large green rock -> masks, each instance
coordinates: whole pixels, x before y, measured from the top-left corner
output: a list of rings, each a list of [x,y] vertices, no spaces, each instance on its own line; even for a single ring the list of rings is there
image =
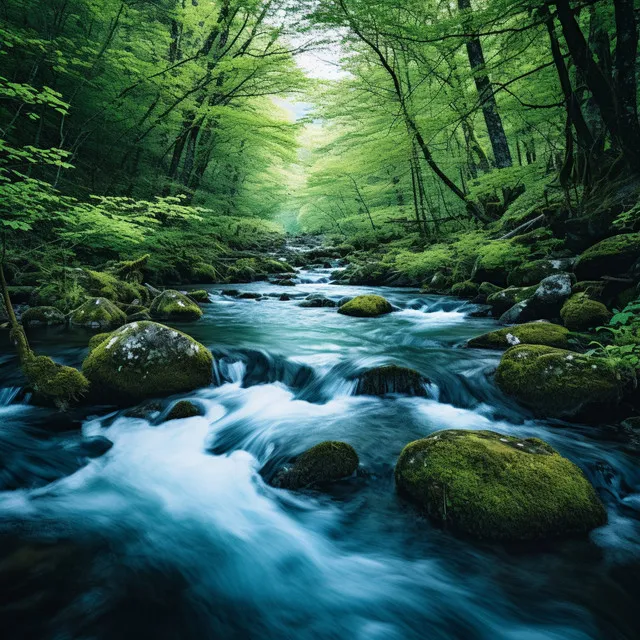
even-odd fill
[[[22,366],[23,371],[38,404],[53,405],[60,409],[65,410],[71,405],[76,403],[88,393],[90,384],[86,377],[75,368],[61,365],[55,362],[49,357],[30,354]]]
[[[594,489],[578,467],[560,455],[544,441],[535,438],[521,439],[487,431],[446,430],[409,444],[402,452],[396,466],[395,477],[398,489],[421,506],[433,520],[456,531],[482,539],[508,541],[536,540],[583,534],[607,522],[606,512]]]
[[[533,322],[502,329],[484,334],[470,340],[466,345],[471,348],[494,349],[504,349],[521,344],[543,345],[565,349],[569,346],[570,333],[568,329],[556,324],[545,322]]]
[[[338,309],[338,313],[345,315],[356,317],[375,317],[391,313],[393,309],[390,303],[383,297],[376,295],[362,295],[356,297],[352,300],[342,306]]]
[[[604,275],[614,276],[626,273],[640,257],[640,233],[633,233],[614,236],[606,239],[587,249],[578,259],[575,266],[575,272],[579,280],[595,280]]]
[[[475,297],[478,293],[479,289],[479,284],[469,280],[465,281],[454,284],[451,288],[451,295],[464,298],[471,298]]]
[[[358,469],[359,461],[356,451],[347,443],[336,441],[327,441],[314,446],[297,457],[293,466],[284,469],[276,475],[273,484],[278,487],[289,489],[298,489],[317,486],[351,476]]]
[[[529,287],[511,287],[489,294],[486,301],[492,308],[494,315],[498,316],[502,314],[513,306],[530,298],[536,293],[537,286]]]
[[[563,306],[561,312],[562,319],[566,327],[574,331],[583,331],[607,324],[611,318],[612,314],[605,305],[600,302],[590,299],[586,293],[577,293],[567,300]]]
[[[395,365],[388,365],[371,369],[359,375],[356,390],[356,395],[368,395],[383,396],[389,394],[397,394],[424,397],[428,396],[427,387],[429,380],[416,371],[412,369]]]
[[[507,282],[510,286],[521,287],[531,286],[537,284],[550,275],[569,271],[572,266],[573,259],[541,259],[524,263],[514,268],[509,274]]]
[[[584,355],[565,350],[539,345],[520,345],[510,349],[504,354],[496,372],[495,381],[503,391],[540,415],[552,417],[571,417],[590,407],[605,407],[617,405],[626,394],[635,388],[636,380],[633,370],[618,360]]]
[[[71,313],[70,318],[71,325],[98,330],[112,329],[124,324],[126,320],[126,314],[108,299],[99,297],[89,299]]]
[[[288,263],[269,258],[240,258],[228,269],[226,280],[229,283],[248,283],[267,279],[269,275],[278,274],[290,274],[295,273],[295,269]]]
[[[173,321],[190,321],[197,320],[202,317],[203,313],[199,306],[187,296],[175,290],[165,290],[152,301],[149,311],[151,316],[154,320]]]
[[[136,402],[146,398],[165,396],[194,390],[211,384],[213,359],[210,351],[187,335],[174,329],[152,322],[136,322],[125,326],[108,335],[100,344],[94,346],[83,364],[83,372],[93,385],[94,394],[106,401],[120,403]]]

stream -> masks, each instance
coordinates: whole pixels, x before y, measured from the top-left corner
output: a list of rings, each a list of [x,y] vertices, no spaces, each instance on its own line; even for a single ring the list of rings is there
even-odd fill
[[[214,351],[217,385],[184,396],[203,407],[205,416],[161,423],[161,418],[175,398],[136,411],[87,406],[65,415],[25,404],[15,358],[5,335],[0,352],[0,624],[4,639],[209,639],[267,638],[385,640],[438,638],[532,640],[536,639],[640,638],[640,464],[637,456],[607,428],[537,420],[497,391],[491,377],[500,353],[462,348],[467,339],[497,327],[494,320],[469,317],[475,305],[452,298],[424,295],[414,290],[329,285],[329,270],[301,272],[302,285],[286,288],[267,283],[209,287],[212,300],[200,321],[178,326]],[[501,545],[468,540],[437,528],[394,491],[393,468],[404,445],[441,429],[487,429],[517,436],[542,438],[582,468],[606,504],[610,522],[586,538],[531,545]],[[290,492],[273,488],[263,480],[293,456],[324,440],[343,440],[356,447],[363,469],[354,477],[329,486],[328,492]],[[366,368],[390,362],[415,368],[432,380],[432,398],[354,396],[354,375]],[[372,292],[383,295],[401,310],[383,318],[357,319],[339,315],[334,308],[299,308],[300,299],[314,292],[334,298]],[[87,332],[54,328],[30,332],[33,349],[66,364],[80,366],[86,354]],[[96,436],[107,437],[114,445],[102,458],[85,457],[82,443]],[[261,301],[239,299],[220,292],[231,288],[273,296]]]

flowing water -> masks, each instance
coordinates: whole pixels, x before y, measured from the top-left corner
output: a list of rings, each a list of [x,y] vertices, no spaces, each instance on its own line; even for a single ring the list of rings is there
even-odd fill
[[[20,392],[17,368],[6,339],[0,359],[0,535],[0,626],[3,638],[324,639],[503,638],[513,640],[640,637],[640,467],[637,457],[606,428],[537,421],[498,392],[490,378],[500,354],[462,348],[467,339],[495,327],[493,320],[470,318],[471,304],[407,290],[343,287],[327,284],[328,272],[301,273],[302,284],[290,289],[261,282],[233,288],[275,295],[265,301],[239,300],[214,287],[203,320],[180,327],[214,351],[217,385],[184,396],[202,406],[205,416],[162,423],[162,415],[175,397],[138,413],[94,406],[63,415],[29,405]],[[607,506],[610,522],[587,539],[556,541],[542,545],[510,546],[469,541],[435,527],[394,492],[393,467],[403,446],[438,429],[491,429],[502,433],[543,438],[585,470]],[[296,454],[327,438],[347,441],[357,449],[363,470],[355,477],[332,485],[327,492],[288,492],[270,487],[263,479]],[[391,362],[416,368],[432,380],[433,399],[353,396],[354,376],[365,367]],[[366,292],[383,293],[400,311],[378,319],[350,319],[329,308],[300,308],[296,299],[281,302],[276,296],[283,292],[298,298],[317,292],[334,298]],[[65,364],[79,365],[86,354],[87,333],[49,330],[32,335],[33,347]],[[83,441],[102,435],[115,444],[104,456],[92,460],[83,455]]]

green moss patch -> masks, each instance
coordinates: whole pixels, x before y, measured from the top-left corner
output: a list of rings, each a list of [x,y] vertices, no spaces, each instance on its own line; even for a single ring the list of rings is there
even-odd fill
[[[561,317],[566,327],[574,331],[582,331],[605,325],[609,322],[613,314],[609,311],[605,305],[600,302],[591,299],[584,293],[579,293],[574,295],[566,301],[561,310]]]
[[[94,386],[94,393],[99,394],[102,399],[119,403],[136,402],[146,398],[165,396],[194,390],[211,384],[213,359],[210,351],[187,335],[174,329],[152,322],[136,322],[120,328],[94,348],[83,363],[83,372]]]
[[[33,307],[28,309],[22,314],[21,321],[25,328],[36,326],[51,326],[62,325],[66,323],[66,318],[64,314],[54,307]]]
[[[49,405],[50,404],[64,410],[87,394],[90,384],[86,377],[80,372],[74,368],[57,364],[50,357],[33,355],[25,361],[22,367],[30,387],[33,391],[38,402]]]
[[[466,345],[471,348],[492,349],[504,349],[521,344],[544,345],[557,348],[566,349],[569,345],[570,331],[566,328],[555,324],[544,322],[533,322],[502,329],[484,334],[470,340]]]
[[[545,278],[556,273],[569,271],[571,267],[571,260],[565,259],[552,260],[550,259],[541,259],[523,263],[516,267],[510,272],[506,283],[511,286],[520,287],[532,286],[540,282]]]
[[[103,330],[117,327],[123,325],[126,320],[125,313],[112,302],[105,298],[99,297],[89,299],[71,313],[70,317],[70,321],[72,325],[86,328]]]
[[[579,258],[575,266],[575,272],[579,280],[595,280],[604,275],[616,276],[627,272],[640,256],[640,233],[633,233],[614,236],[603,240],[585,251]]]
[[[191,299],[177,291],[173,290],[166,290],[154,299],[152,303],[149,311],[152,318],[156,320],[171,321],[190,321],[197,320],[202,317],[203,313],[199,306]]]
[[[481,539],[510,541],[533,540],[583,534],[607,522],[606,512],[594,489],[577,466],[559,454],[546,443],[537,439],[519,439],[488,431],[447,430],[439,432],[407,445],[401,454],[395,469],[396,484],[399,490],[420,505],[433,520],[452,529]]]
[[[427,387],[429,380],[416,371],[412,369],[395,365],[387,365],[366,371],[359,376],[355,395],[368,395],[383,396],[389,394],[398,394],[424,397],[428,396]]]
[[[206,304],[211,302],[209,297],[209,293],[205,290],[196,290],[187,292],[188,297],[200,304]]]
[[[521,345],[509,349],[503,356],[495,375],[496,382],[503,391],[540,415],[555,417],[569,417],[592,405],[616,405],[635,384],[635,373],[618,360],[583,355],[560,349],[537,345]]]
[[[391,313],[393,309],[390,303],[383,297],[376,295],[362,295],[355,298],[339,308],[338,313],[354,317],[365,317],[363,318],[375,317]]]
[[[355,450],[347,443],[336,441],[327,441],[314,446],[297,457],[293,466],[280,472],[274,480],[274,485],[285,489],[300,489],[320,485],[349,477],[358,469],[359,459]]]
[[[247,283],[267,279],[269,275],[295,273],[295,269],[288,263],[273,259],[272,258],[242,258],[238,260],[227,270],[226,279],[227,283]]]
[[[500,315],[515,305],[531,298],[535,293],[538,287],[536,285],[528,287],[510,287],[491,294],[487,298],[487,304],[491,305],[495,315]]]
[[[451,288],[451,295],[464,298],[471,298],[475,297],[478,293],[479,289],[479,285],[472,281],[468,280],[466,281],[454,284]]]

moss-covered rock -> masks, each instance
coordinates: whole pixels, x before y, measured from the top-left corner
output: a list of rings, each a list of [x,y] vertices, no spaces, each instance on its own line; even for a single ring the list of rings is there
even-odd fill
[[[83,364],[83,372],[93,385],[95,394],[102,400],[119,403],[136,402],[146,398],[156,397],[191,391],[211,384],[213,359],[210,351],[187,335],[174,329],[152,322],[140,322],[127,325],[115,331],[91,351]]]
[[[492,349],[504,349],[521,344],[544,345],[567,350],[569,343],[570,331],[566,328],[553,323],[541,322],[533,322],[502,329],[484,334],[470,340],[466,345],[471,348]]]
[[[567,328],[574,331],[583,331],[607,324],[611,318],[612,314],[605,305],[600,302],[591,299],[584,293],[579,293],[574,295],[566,301],[561,310],[561,316],[564,323]]]
[[[21,321],[24,327],[27,328],[37,326],[51,326],[62,325],[66,323],[66,318],[64,314],[54,307],[31,307],[22,314]]]
[[[31,355],[22,365],[23,371],[34,394],[36,402],[43,404],[56,406],[61,409],[65,410],[72,404],[78,401],[87,394],[90,384],[86,377],[75,368],[60,365],[48,357]]]
[[[443,294],[451,291],[453,281],[452,276],[442,271],[437,271],[428,282],[421,287],[421,293],[432,294]]]
[[[91,337],[88,343],[88,347],[89,351],[92,351],[106,340],[111,336],[111,332],[106,332],[97,334]]]
[[[187,292],[188,297],[200,304],[207,304],[211,302],[209,297],[209,293],[205,290],[196,290]]]
[[[197,320],[202,317],[203,313],[199,306],[193,301],[186,296],[175,290],[166,290],[156,297],[151,304],[149,312],[152,318],[156,320],[171,321],[190,321]]]
[[[248,283],[256,281],[265,280],[271,275],[276,274],[291,274],[295,273],[295,268],[285,262],[268,258],[240,258],[227,270],[226,279],[227,283]]]
[[[383,396],[389,394],[398,394],[424,397],[428,396],[427,386],[430,381],[418,372],[412,369],[395,365],[387,365],[368,370],[359,375],[356,388],[355,395],[368,395]]]
[[[289,489],[299,489],[317,486],[349,477],[358,469],[359,459],[355,450],[347,443],[336,441],[327,441],[314,446],[297,457],[293,466],[284,469],[276,475],[273,482],[274,486]]]
[[[135,301],[143,302],[148,300],[148,293],[147,289],[137,282],[131,282],[118,278],[113,273],[101,272],[86,269],[84,272],[84,277],[80,276],[79,281],[89,294],[98,297],[103,297],[115,302],[131,303]]]
[[[451,294],[458,297],[465,298],[471,298],[475,297],[478,293],[479,289],[479,285],[473,281],[467,280],[468,281],[461,282],[454,284],[451,288]]]
[[[530,298],[535,294],[537,287],[534,286],[530,287],[510,287],[506,289],[502,289],[489,295],[486,300],[487,304],[491,305],[494,315],[499,316],[513,306]]]
[[[566,272],[571,269],[573,263],[573,259],[541,259],[524,263],[514,268],[509,274],[507,282],[510,286],[521,287],[531,286],[541,282],[545,278],[551,275],[558,273]]]
[[[503,391],[540,415],[554,417],[571,417],[590,407],[615,406],[636,384],[634,372],[620,361],[608,358],[593,357],[550,347],[538,345],[521,345],[509,349],[503,356],[495,375],[496,382]]]
[[[383,297],[376,295],[362,295],[356,297],[349,302],[341,306],[337,311],[341,314],[356,317],[360,317],[364,318],[375,317],[387,314],[393,311],[392,305]]]
[[[585,293],[590,299],[602,302],[604,301],[605,291],[606,285],[605,281],[599,280],[595,281],[580,281],[575,283],[572,287],[572,291],[574,294],[581,293]]]
[[[133,322],[148,321],[152,320],[151,316],[148,310],[144,310],[140,311],[127,315],[126,319],[126,323],[129,324]]]
[[[124,324],[126,320],[124,312],[117,307],[114,303],[105,298],[90,298],[79,307],[72,312],[70,316],[70,322],[74,326],[100,330],[115,328]]]
[[[185,419],[202,415],[202,412],[200,408],[192,402],[187,400],[181,400],[172,406],[166,417],[166,421],[181,419]]]
[[[585,251],[578,259],[575,266],[575,272],[579,280],[594,280],[604,275],[614,276],[626,273],[640,257],[640,233],[633,233],[614,236],[603,240]]]
[[[433,520],[458,532],[482,539],[508,541],[527,541],[584,534],[607,522],[606,512],[595,491],[580,469],[543,441],[535,438],[521,439],[487,431],[446,430],[409,444],[402,452],[395,468],[396,484],[399,490],[420,505]]]

